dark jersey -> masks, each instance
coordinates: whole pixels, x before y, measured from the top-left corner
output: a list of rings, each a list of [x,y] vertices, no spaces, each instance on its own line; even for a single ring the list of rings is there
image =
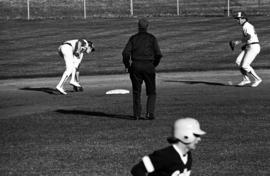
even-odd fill
[[[182,154],[176,150],[173,146],[170,146],[163,149],[159,150],[158,150],[147,156],[143,158],[143,160],[132,169],[132,174],[135,176],[141,176],[146,175],[142,173],[144,172],[148,172],[150,176],[188,176],[190,175],[192,162],[191,153],[189,152],[184,156],[181,157]],[[182,161],[185,160],[187,161]]]
[[[157,40],[152,34],[148,33],[145,31],[141,31],[136,34],[132,36],[131,36],[122,53],[123,59],[123,64],[124,62],[126,68],[129,68],[130,64],[130,59],[133,61],[152,61],[156,67],[158,65],[162,56]]]

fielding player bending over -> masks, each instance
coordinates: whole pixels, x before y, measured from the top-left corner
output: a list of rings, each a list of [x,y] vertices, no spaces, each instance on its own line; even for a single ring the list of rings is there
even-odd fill
[[[79,67],[83,57],[84,53],[89,53],[95,50],[92,42],[84,39],[73,39],[75,40],[70,40],[65,42],[61,45],[59,46],[58,51],[59,55],[64,58],[66,67],[66,69],[62,76],[62,77],[56,88],[59,92],[65,95],[67,94],[63,87],[64,83],[66,82],[70,75],[71,75],[71,77],[70,84],[74,86],[73,87],[75,91],[83,91],[82,87],[79,83]]]
[[[200,136],[207,133],[200,129],[200,124],[196,119],[190,118],[183,118],[178,120],[174,123],[173,130],[173,135],[167,139],[171,145],[163,149],[158,150],[147,156],[144,156],[141,161],[132,168],[131,172],[133,176],[144,176],[148,175],[149,176],[190,176],[191,170],[192,161],[191,154],[190,150],[196,148],[197,143],[201,140]]]
[[[254,26],[248,22],[248,18],[244,12],[238,12],[234,18],[237,19],[238,23],[242,25],[243,35],[242,40],[231,41],[231,46],[233,50],[235,46],[239,44],[243,44],[241,53],[237,56],[236,63],[239,68],[242,75],[243,75],[243,80],[237,85],[239,86],[243,86],[251,83],[250,78],[249,80],[248,74],[249,74],[254,78],[254,82],[251,85],[251,87],[257,87],[262,81],[262,79],[257,75],[255,71],[251,66],[251,64],[258,54],[259,54],[260,50],[260,46],[257,34],[256,33]]]

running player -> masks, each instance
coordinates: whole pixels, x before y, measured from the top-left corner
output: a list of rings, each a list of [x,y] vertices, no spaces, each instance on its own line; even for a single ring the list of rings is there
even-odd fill
[[[205,131],[201,130],[199,122],[193,118],[183,118],[178,120],[174,123],[172,136],[167,139],[171,145],[165,148],[156,151],[149,155],[143,157],[141,161],[132,168],[131,172],[133,176],[144,176],[148,173],[149,176],[190,176],[191,170],[192,161],[191,154],[190,150],[195,150],[196,146],[201,139],[200,137],[206,133]]]

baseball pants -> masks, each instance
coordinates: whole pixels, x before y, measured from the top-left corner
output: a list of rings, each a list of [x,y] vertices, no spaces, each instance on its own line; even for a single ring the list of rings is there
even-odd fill
[[[142,107],[141,106],[141,95],[142,83],[145,82],[147,98],[147,102],[146,109],[147,113],[152,113],[153,115],[155,110],[156,96],[156,87],[155,72],[155,68],[152,62],[150,61],[139,61],[137,62],[133,62],[131,66],[130,73],[130,78],[132,83],[133,93],[133,112],[134,116],[140,116]]]
[[[250,66],[251,64],[259,53],[260,51],[260,45],[258,44],[250,44],[252,45],[248,45],[247,48],[240,53],[237,58],[236,61],[237,66],[242,68],[246,71],[249,72],[254,69]]]
[[[71,78],[70,82],[75,82],[75,74],[76,70],[74,60],[75,62],[75,58],[76,59],[73,54],[72,47],[70,45],[64,44],[59,47],[59,51],[60,55],[64,58],[65,64],[66,69],[65,70],[61,79],[58,85],[61,87],[63,87],[63,85],[71,74]]]

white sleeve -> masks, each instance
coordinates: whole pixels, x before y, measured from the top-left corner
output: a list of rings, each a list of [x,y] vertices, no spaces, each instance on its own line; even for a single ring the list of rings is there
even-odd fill
[[[81,61],[82,59],[84,54],[82,53],[80,53],[79,58]]]
[[[144,156],[142,159],[143,162],[146,169],[148,173],[150,173],[154,172],[154,167],[149,157],[150,156]]]
[[[246,30],[246,33],[250,35],[251,36],[253,36],[255,34],[255,30],[253,26],[249,26]]]
[[[186,176],[190,176],[191,172],[192,171],[187,171],[186,174]]]

